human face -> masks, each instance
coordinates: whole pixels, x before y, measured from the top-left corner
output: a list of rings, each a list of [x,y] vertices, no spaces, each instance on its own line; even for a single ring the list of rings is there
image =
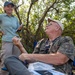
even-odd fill
[[[12,15],[13,10],[13,6],[10,4],[4,7],[4,11],[9,15]]]
[[[57,32],[58,28],[60,28],[58,24],[56,22],[52,21],[49,23],[48,23],[45,30],[46,34],[49,34],[47,35],[52,34],[56,32]]]

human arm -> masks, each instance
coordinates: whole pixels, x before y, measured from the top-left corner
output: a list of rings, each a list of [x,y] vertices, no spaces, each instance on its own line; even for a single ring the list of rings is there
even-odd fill
[[[21,30],[23,26],[22,23],[17,30],[17,31],[21,31]]]
[[[1,20],[0,21],[0,31],[1,35],[4,35],[4,31],[3,33],[1,25],[2,24],[2,20]],[[0,20],[1,18],[1,17],[0,15]]]
[[[1,35],[2,35],[6,34],[2,31],[0,31]]]
[[[31,61],[34,60],[35,63],[36,61],[41,61],[41,62],[50,63],[50,64],[54,64],[54,65],[61,65],[61,64],[64,64],[68,62],[68,60],[70,60],[70,59],[73,60],[74,59],[74,45],[73,42],[71,41],[71,39],[69,39],[68,41],[66,40],[65,42],[62,42],[62,44],[60,45],[60,47],[58,48],[58,51],[56,53],[50,53],[50,54],[27,54],[25,55],[25,54],[20,55],[20,57],[19,57],[23,62],[24,60],[29,60]],[[64,41],[64,40],[63,41]]]
[[[66,63],[69,59],[67,56],[58,52],[57,53],[53,54],[55,53],[49,54],[24,54],[24,53],[19,56],[19,59],[23,60],[21,61],[27,60],[31,62],[35,62],[38,61],[48,63],[48,64],[59,65]]]
[[[0,32],[1,36],[4,35],[5,35],[5,33],[2,28],[2,17],[3,17],[0,13]]]
[[[14,16],[15,18],[16,23],[17,27],[16,28],[16,32],[22,31],[21,30],[23,26],[23,24],[20,24],[20,23],[17,17]]]
[[[4,35],[5,34],[2,29],[0,24],[0,31],[1,35]]]
[[[16,36],[12,38],[13,43],[20,49],[21,53],[27,53],[27,52],[20,41],[21,39],[16,37]]]

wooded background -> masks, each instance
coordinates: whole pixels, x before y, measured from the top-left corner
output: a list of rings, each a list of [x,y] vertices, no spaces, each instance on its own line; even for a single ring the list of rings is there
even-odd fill
[[[64,24],[65,28],[63,32],[63,37],[64,35],[69,36],[71,36],[75,44],[75,0],[2,0],[2,1],[0,0],[1,1],[0,4],[0,14],[4,12],[3,9],[3,3],[6,1],[12,1],[15,5],[14,13],[13,14],[18,17],[20,24],[24,24],[23,25],[22,31],[18,33],[22,39],[22,43],[24,47],[25,47],[28,52],[32,52],[34,48],[34,43],[35,43],[42,38],[43,38],[47,37],[44,31],[45,27],[47,23],[47,18],[49,17],[53,19],[59,20]],[[0,34],[0,50],[1,48],[1,37],[2,37]]]

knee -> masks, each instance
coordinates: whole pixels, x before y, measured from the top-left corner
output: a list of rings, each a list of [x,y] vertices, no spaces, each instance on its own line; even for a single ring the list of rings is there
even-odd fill
[[[19,59],[15,56],[11,56],[7,58],[4,60],[4,62],[5,66],[10,63],[14,61],[15,59]]]

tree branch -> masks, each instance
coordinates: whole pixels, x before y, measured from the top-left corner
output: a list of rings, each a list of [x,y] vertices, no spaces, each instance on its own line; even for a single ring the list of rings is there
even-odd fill
[[[52,8],[56,2],[56,0],[55,1],[52,5],[48,6],[50,7],[47,6],[45,11],[43,15],[39,21],[38,23],[39,25],[38,24],[38,29],[37,29],[35,37],[38,35],[40,29],[45,17],[50,8]]]
[[[20,24],[22,24],[21,19],[19,14],[18,9],[22,4],[21,4],[17,6],[15,4],[14,10],[19,20]]]

